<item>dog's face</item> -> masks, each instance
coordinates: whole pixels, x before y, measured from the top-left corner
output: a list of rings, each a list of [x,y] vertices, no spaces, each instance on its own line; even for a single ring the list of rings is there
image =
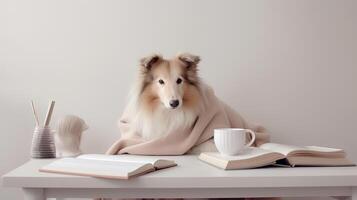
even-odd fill
[[[157,93],[160,100],[163,105],[167,108],[173,109],[178,108],[182,105],[182,97],[183,99],[185,81],[183,77],[183,71],[181,66],[173,63],[161,61],[156,67],[152,69],[153,80],[153,84],[152,86]]]
[[[196,56],[189,54],[182,54],[171,60],[164,60],[160,55],[154,55],[141,59],[141,64],[143,68],[142,72],[143,76],[143,91],[146,87],[150,87],[151,100],[155,101],[160,101],[166,108],[171,109],[176,109],[182,106],[184,102],[185,93],[189,90],[190,85],[197,84],[198,80],[197,73],[197,65],[200,59]]]

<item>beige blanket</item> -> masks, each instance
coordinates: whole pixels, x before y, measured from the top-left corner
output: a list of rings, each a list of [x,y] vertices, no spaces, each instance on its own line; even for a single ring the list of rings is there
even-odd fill
[[[126,153],[130,154],[149,155],[181,155],[186,153],[200,145],[211,140],[212,141],[214,129],[219,128],[244,128],[253,130],[256,134],[256,140],[254,145],[258,146],[269,141],[269,136],[265,131],[263,127],[251,124],[246,121],[236,112],[232,108],[225,104],[216,97],[213,90],[207,86],[203,86],[202,92],[206,100],[204,111],[200,113],[195,123],[192,128],[182,131],[173,132],[154,140],[146,141],[138,135],[128,135],[130,128],[130,123],[131,119],[128,119],[129,113],[124,113],[119,123],[119,127],[122,135],[122,137],[111,146],[107,152],[107,154],[122,154]]]

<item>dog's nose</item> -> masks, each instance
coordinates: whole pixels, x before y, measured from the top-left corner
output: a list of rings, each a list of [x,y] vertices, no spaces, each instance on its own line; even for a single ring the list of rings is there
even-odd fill
[[[172,108],[176,108],[179,104],[179,100],[171,100],[169,103]]]

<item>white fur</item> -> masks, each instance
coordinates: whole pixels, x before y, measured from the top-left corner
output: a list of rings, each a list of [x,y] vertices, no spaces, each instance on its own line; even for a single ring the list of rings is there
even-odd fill
[[[80,145],[81,138],[82,134],[82,132],[89,128],[88,127],[84,121],[80,118],[76,116],[71,115],[67,115],[58,121],[57,126],[57,130],[55,136],[55,141],[56,151],[57,157],[72,157],[81,154]]]
[[[136,119],[137,119],[135,126],[136,132],[141,133],[142,137],[148,140],[154,139],[160,137],[173,131],[177,131],[184,130],[192,126],[197,116],[194,111],[185,111],[181,108],[175,109],[170,109],[160,106],[154,112],[151,116],[148,116],[144,113],[139,113]]]
[[[184,110],[182,106],[176,109],[170,109],[163,105],[158,106],[153,113],[146,113],[140,106],[140,94],[138,85],[135,85],[133,89],[129,92],[129,102],[126,113],[130,113],[133,120],[130,124],[132,134],[137,134],[141,136],[147,140],[151,140],[168,134],[173,131],[178,131],[186,129],[191,127],[194,123],[197,117],[199,112],[203,109],[203,102],[194,110]],[[200,88],[197,89],[200,90]]]

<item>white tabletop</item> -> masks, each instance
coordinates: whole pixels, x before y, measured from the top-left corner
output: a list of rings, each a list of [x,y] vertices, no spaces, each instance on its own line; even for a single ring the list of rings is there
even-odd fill
[[[212,187],[217,188],[232,187],[236,188],[259,187],[324,187],[357,186],[357,167],[307,167],[285,168],[267,168],[240,170],[234,170],[226,171],[209,165],[201,161],[195,155],[188,155],[184,156],[166,156],[162,158],[174,159],[179,166],[157,171],[127,180],[113,180],[78,176],[43,173],[38,171],[39,168],[55,160],[53,159],[33,159],[3,176],[2,180],[5,187],[59,188],[210,188]]]

